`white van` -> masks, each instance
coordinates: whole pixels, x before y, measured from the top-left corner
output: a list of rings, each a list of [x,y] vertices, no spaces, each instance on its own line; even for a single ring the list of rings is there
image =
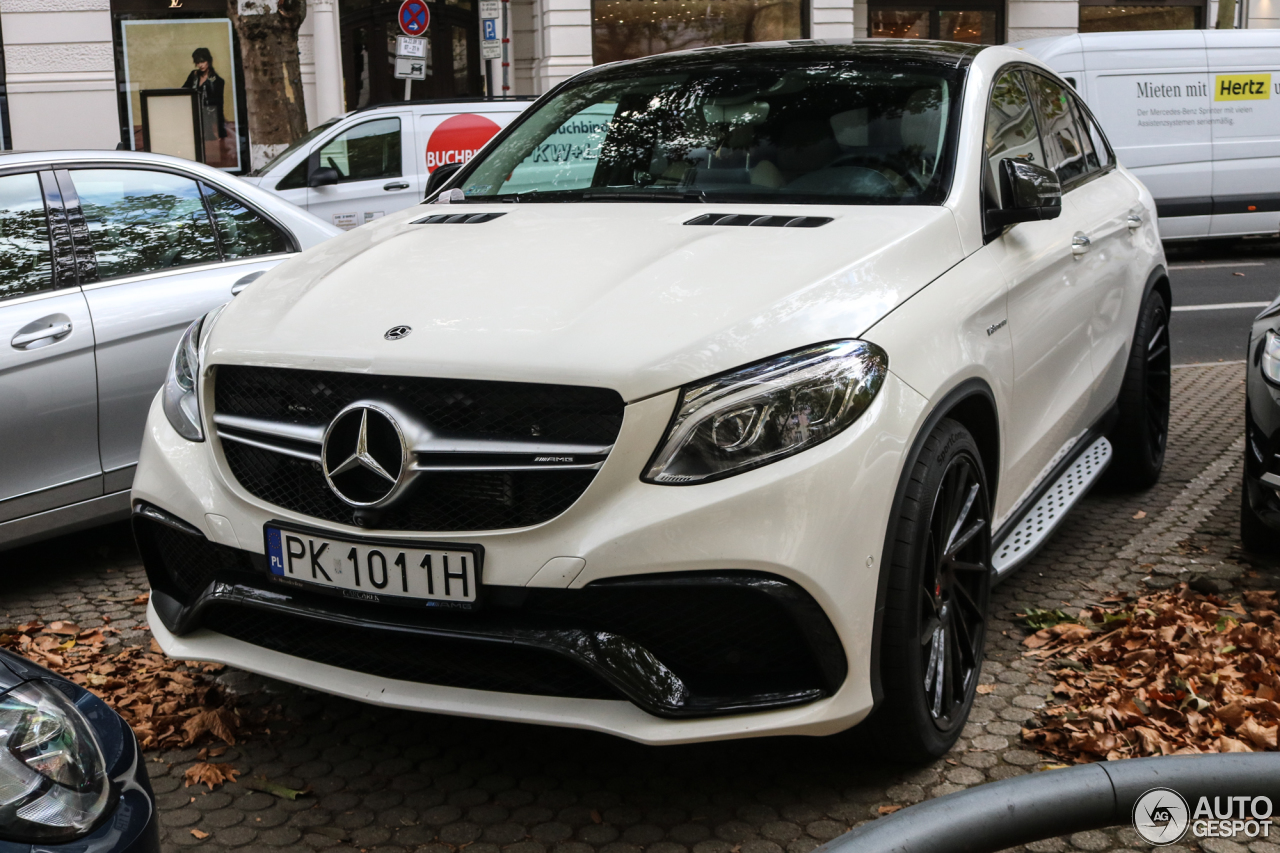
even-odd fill
[[[1074,85],[1102,125],[1120,161],[1144,181],[1157,201],[1161,238],[1176,239],[1277,233],[1280,229],[1280,30],[1172,30],[1168,31],[1092,33],[1024,41],[1013,45],[1043,60]]]
[[[353,228],[421,201],[430,174],[443,164],[468,161],[484,144],[532,103],[532,97],[491,100],[409,101],[364,108],[320,124],[246,179],[275,193],[342,229]]]

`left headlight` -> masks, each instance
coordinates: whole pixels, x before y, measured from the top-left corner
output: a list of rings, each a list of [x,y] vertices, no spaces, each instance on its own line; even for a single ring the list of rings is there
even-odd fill
[[[102,751],[90,725],[74,704],[56,688],[42,681],[33,681],[20,685],[0,697],[0,839],[30,843],[68,841],[91,830],[111,802],[111,788]]]
[[[1280,384],[1280,335],[1275,331],[1267,331],[1261,357],[1261,368],[1265,377],[1274,383]]]
[[[182,335],[170,364],[162,392],[163,408],[169,422],[180,435],[191,441],[203,441],[204,437],[200,414],[200,396],[199,377],[203,353],[202,345],[217,317],[226,306],[223,305],[193,322]]]
[[[687,485],[728,477],[797,453],[828,439],[851,425],[870,405],[887,375],[888,357],[880,347],[864,341],[850,340],[822,344],[763,361],[682,389],[674,419],[642,479],[654,484]]]

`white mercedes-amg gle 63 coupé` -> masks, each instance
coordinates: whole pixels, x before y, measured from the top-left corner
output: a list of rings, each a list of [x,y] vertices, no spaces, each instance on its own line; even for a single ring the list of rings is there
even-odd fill
[[[1025,561],[1103,471],[1119,486],[1149,487],[1163,464],[1169,405],[1169,287],[1150,194],[1116,159],[1100,127],[1069,85],[1038,61],[1013,48],[876,40],[772,43],[702,49],[595,67],[555,87],[413,209],[348,232],[283,263],[188,329],[152,407],[132,495],[134,526],[153,590],[149,619],[159,645],[174,658],[216,661],[348,697],[402,708],[595,729],[654,744],[773,734],[861,731],[915,759],[942,754],[958,737],[976,695],[990,587]]]

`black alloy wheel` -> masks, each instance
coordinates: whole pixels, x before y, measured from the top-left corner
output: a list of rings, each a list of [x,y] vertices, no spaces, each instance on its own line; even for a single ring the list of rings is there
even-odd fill
[[[892,760],[924,763],[947,753],[960,735],[974,700],[982,663],[992,571],[990,499],[980,452],[970,432],[956,420],[944,419],[929,433],[905,468],[896,513],[890,522],[881,571],[887,574],[883,621],[880,630],[880,672],[885,695],[869,719],[850,734],[857,745]]]
[[[950,460],[934,503],[920,589],[920,641],[926,702],[932,721],[941,731],[948,731],[968,714],[968,698],[979,674],[985,637],[986,603],[990,589],[991,569],[989,522],[985,488],[973,457],[961,453]]]
[[[1113,445],[1113,461],[1108,477],[1115,484],[1127,489],[1145,489],[1155,484],[1162,468],[1167,444],[1171,393],[1171,355],[1168,323],[1169,310],[1164,297],[1154,288],[1145,299],[1139,315],[1129,359],[1118,400],[1119,416],[1110,437]]]

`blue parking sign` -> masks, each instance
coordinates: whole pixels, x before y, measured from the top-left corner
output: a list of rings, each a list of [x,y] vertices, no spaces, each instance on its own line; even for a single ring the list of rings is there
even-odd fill
[[[494,41],[498,40],[497,27],[497,20],[494,18],[486,18],[482,20],[482,39],[486,41]]]

